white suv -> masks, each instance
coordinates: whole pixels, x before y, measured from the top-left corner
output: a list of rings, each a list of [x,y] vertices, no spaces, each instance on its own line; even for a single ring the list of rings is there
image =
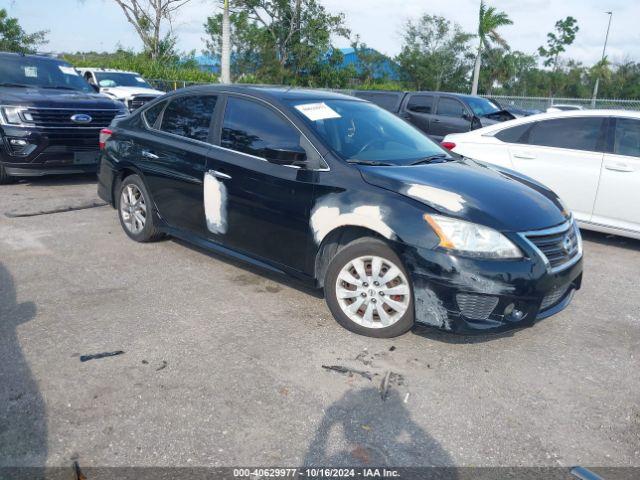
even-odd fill
[[[640,112],[616,110],[580,110],[535,115],[498,124],[466,133],[447,135],[441,144],[461,155],[512,169],[527,175],[551,188],[565,201],[582,227],[640,239]]]
[[[119,70],[96,68],[85,68],[77,68],[80,73],[89,83],[98,87],[101,93],[124,103],[131,112],[159,96],[165,94],[162,91],[154,89],[139,73]]]

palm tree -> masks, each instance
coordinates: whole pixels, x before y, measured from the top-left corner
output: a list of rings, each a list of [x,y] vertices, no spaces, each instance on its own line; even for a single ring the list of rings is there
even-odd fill
[[[513,23],[506,13],[501,11],[497,11],[494,7],[489,7],[481,0],[479,14],[479,21],[478,32],[479,42],[477,54],[474,66],[474,71],[472,89],[472,94],[476,96],[478,89],[478,85],[481,63],[481,55],[485,45],[491,43],[496,43],[504,47],[507,46],[506,42],[497,32],[498,28],[505,25],[509,25]]]
[[[223,12],[222,35],[221,62],[221,73],[220,82],[226,84],[231,83],[230,72],[230,29],[229,6],[229,0],[224,0]]]

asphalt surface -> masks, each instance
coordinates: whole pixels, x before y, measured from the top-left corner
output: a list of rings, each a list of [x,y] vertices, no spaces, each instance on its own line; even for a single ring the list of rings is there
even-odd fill
[[[368,339],[345,331],[333,320],[321,296],[285,280],[171,240],[139,245],[126,238],[111,207],[100,206],[91,177],[40,179],[0,187],[0,466],[68,466],[73,459],[86,466],[390,465],[529,466],[640,466],[640,241],[585,232],[585,274],[583,287],[567,310],[528,329],[501,336],[464,337],[422,329],[391,340]],[[123,350],[121,355],[81,363],[80,355]],[[361,370],[373,378],[330,371],[321,365],[335,365]],[[382,402],[378,388],[387,371],[393,372],[388,398]]]

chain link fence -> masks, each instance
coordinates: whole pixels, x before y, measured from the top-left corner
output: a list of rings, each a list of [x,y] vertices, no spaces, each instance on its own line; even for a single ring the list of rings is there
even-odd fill
[[[527,110],[537,110],[543,112],[549,107],[555,105],[575,105],[580,106],[586,109],[594,108],[591,99],[580,98],[540,97],[514,96],[492,95],[481,95],[482,97],[493,99],[497,101],[504,107],[510,106]],[[640,99],[635,100],[623,99],[597,99],[595,102],[595,109],[607,109],[640,110]],[[151,79],[148,81],[153,87],[166,92],[197,85],[203,85],[207,83],[201,82],[173,80]],[[352,95],[355,90],[347,89],[322,89]],[[277,86],[275,85],[258,85],[261,86]]]
[[[580,98],[538,97],[514,96],[490,95],[481,95],[484,97],[498,101],[504,107],[510,106],[528,110],[538,110],[544,112],[549,107],[556,105],[574,105],[589,109],[593,108],[600,109],[640,110],[640,99],[636,100],[620,99],[596,99],[594,106],[591,99]]]

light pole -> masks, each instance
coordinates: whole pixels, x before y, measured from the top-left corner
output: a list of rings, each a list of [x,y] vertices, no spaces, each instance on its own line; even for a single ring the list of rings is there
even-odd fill
[[[612,11],[604,12],[609,15],[608,25],[606,33],[604,45],[602,54],[601,67],[605,59],[606,49],[611,24],[612,16]],[[600,78],[599,75],[596,77],[596,81],[594,87],[591,105],[592,108],[595,108],[599,85]]]

